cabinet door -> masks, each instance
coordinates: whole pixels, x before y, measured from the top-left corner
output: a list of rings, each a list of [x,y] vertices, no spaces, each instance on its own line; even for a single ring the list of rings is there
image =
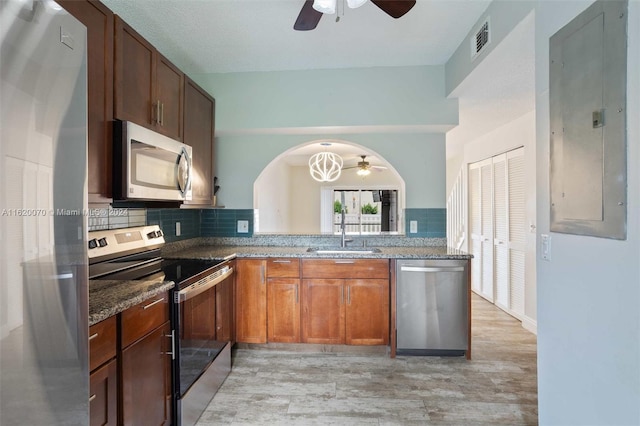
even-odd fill
[[[345,317],[343,283],[343,279],[303,279],[302,304],[302,342],[307,343],[336,344],[343,344],[345,340]]]
[[[212,182],[213,178],[214,119],[215,109],[215,100],[191,80],[185,76],[184,105],[184,143],[193,148],[193,160],[192,200],[187,204],[198,204],[211,205],[213,194]]]
[[[345,281],[346,295],[346,344],[355,345],[387,345],[389,341],[389,281],[381,279],[351,279]]]
[[[216,296],[216,339],[220,341],[228,341],[233,342],[235,341],[234,302],[233,289],[234,291],[234,278],[227,278],[226,280],[215,286]]]
[[[115,20],[115,30],[114,103],[114,114],[117,119],[131,121],[153,129],[155,124],[156,112],[152,105],[156,102],[154,82],[155,78],[155,48],[143,38],[121,19],[116,15]]]
[[[268,299],[267,305],[268,319],[268,342],[277,342],[296,343],[300,342],[300,280],[293,278],[270,278],[267,285],[268,291],[267,295]]]
[[[90,404],[90,426],[100,426],[112,425],[117,425],[117,364],[115,359],[114,359],[91,373],[90,378],[90,396],[89,400]]]
[[[266,296],[266,260],[260,259],[242,259],[237,260],[236,279],[237,283],[236,304],[236,338],[238,342],[251,343],[266,343],[267,339]]]
[[[112,12],[100,2],[91,0],[61,0],[57,2],[87,27],[87,63],[88,75],[87,86],[89,103],[88,104],[88,186],[89,202],[110,202],[112,195],[111,183],[112,179],[112,131],[113,109],[113,70],[114,16]]]
[[[155,105],[159,105],[159,111],[156,109],[156,130],[161,133],[176,140],[182,140],[183,109],[183,98],[184,74],[174,65],[161,55],[156,52],[156,73],[155,90],[156,96]]]
[[[167,322],[142,339],[131,345],[122,351],[122,407],[123,425],[169,425],[171,421],[171,355],[167,353],[171,352],[170,324]]]

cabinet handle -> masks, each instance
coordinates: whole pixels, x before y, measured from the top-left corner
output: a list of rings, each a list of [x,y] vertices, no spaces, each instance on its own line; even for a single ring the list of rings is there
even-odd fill
[[[299,302],[299,291],[298,287],[300,286],[296,285],[295,286],[295,294],[296,304],[300,303]]]
[[[290,260],[286,260],[280,259],[278,260],[273,260],[273,263],[278,263],[287,264],[292,262]]]
[[[171,338],[171,351],[169,352],[162,352],[162,354],[169,355],[171,355],[173,361],[175,358],[175,334],[174,330],[172,330],[170,335],[165,335],[165,337],[170,338]]]
[[[265,278],[264,280],[265,274],[265,268],[263,263],[260,268],[260,280],[262,284],[265,284]]]
[[[145,310],[163,301],[164,301],[164,297],[162,298],[157,300],[143,307],[142,309]]]
[[[337,260],[336,259],[335,264],[353,264],[356,262],[352,260]]]
[[[350,286],[347,286],[347,304],[349,305],[351,304],[350,295]]]
[[[94,394],[89,397],[89,402],[92,402],[94,399],[95,401],[96,395],[97,394]]]
[[[160,125],[163,126],[164,126],[164,103],[160,103]]]
[[[344,287],[341,287],[340,304],[343,305],[344,303]]]
[[[90,341],[98,337],[98,333],[94,333],[93,335],[89,336],[89,341]]]
[[[158,100],[155,105],[155,120],[156,124],[160,124],[160,100]]]

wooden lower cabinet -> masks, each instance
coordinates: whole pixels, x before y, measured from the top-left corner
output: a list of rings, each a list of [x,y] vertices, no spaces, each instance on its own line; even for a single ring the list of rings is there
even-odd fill
[[[389,281],[382,279],[352,279],[344,281],[347,293],[346,300],[346,322],[345,343],[351,345],[385,345],[389,344],[390,303],[389,298]]]
[[[302,342],[307,343],[332,344],[345,344],[345,313],[343,287],[344,279],[307,279],[302,282],[303,287],[302,320]]]
[[[99,425],[104,426],[115,426],[117,423],[118,412],[117,395],[117,361],[114,359],[93,371],[90,375],[90,425],[95,426]]]
[[[388,345],[390,340],[390,307],[389,264],[386,259],[302,259],[302,343],[364,345]]]
[[[237,259],[236,265],[236,341],[243,343],[267,343],[267,318],[266,259]]]
[[[297,343],[300,342],[300,280],[296,278],[269,278],[267,284],[267,338],[269,342]]]
[[[171,331],[169,321],[146,336],[127,347],[122,352],[122,425],[169,425],[171,421],[171,356],[167,354],[171,351]]]

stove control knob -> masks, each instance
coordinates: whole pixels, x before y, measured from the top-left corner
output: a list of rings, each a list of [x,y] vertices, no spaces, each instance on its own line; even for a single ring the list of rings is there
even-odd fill
[[[158,237],[162,237],[164,235],[162,231],[160,230],[159,229],[156,233],[157,238]]]
[[[147,234],[147,236],[150,240],[151,239],[158,237],[158,235],[156,231],[152,231]]]
[[[98,242],[95,238],[88,241],[88,247],[89,249],[93,249],[97,247],[98,246]]]
[[[100,247],[104,247],[108,245],[107,239],[103,237],[98,240],[98,243]]]

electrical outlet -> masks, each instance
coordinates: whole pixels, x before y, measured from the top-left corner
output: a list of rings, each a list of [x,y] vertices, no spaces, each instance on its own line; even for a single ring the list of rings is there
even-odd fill
[[[181,234],[181,224],[180,222],[176,222],[175,227],[175,234],[176,236],[180,236]]]
[[[418,231],[418,225],[416,220],[412,220],[411,222],[410,220],[410,233],[417,233]]]
[[[247,220],[238,220],[237,223],[237,232],[240,233],[248,233],[249,231],[249,221]]]

